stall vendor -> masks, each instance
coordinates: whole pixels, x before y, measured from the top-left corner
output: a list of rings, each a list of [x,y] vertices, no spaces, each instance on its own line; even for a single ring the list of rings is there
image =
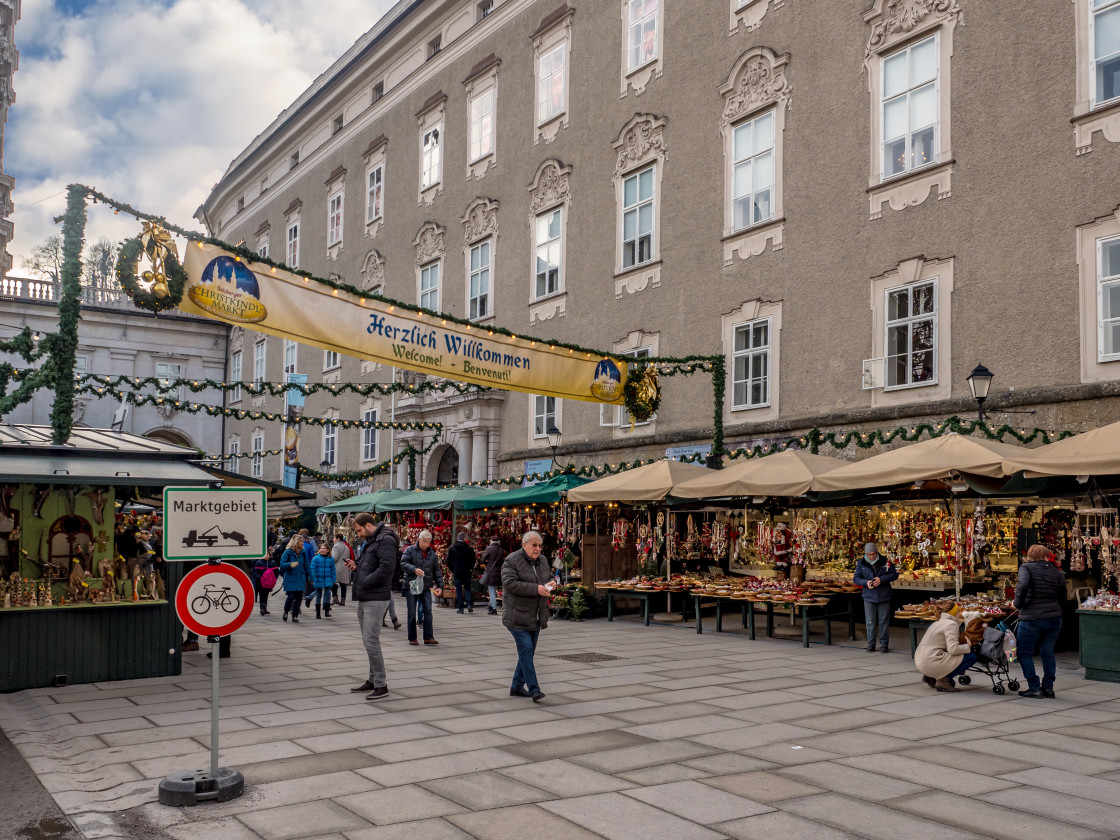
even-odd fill
[[[876,651],[876,625],[878,625],[879,650],[885,654],[889,650],[889,625],[891,616],[892,582],[898,579],[899,573],[893,563],[879,554],[875,542],[868,542],[865,546],[865,554],[857,563],[852,583],[861,586],[865,613],[867,652]]]
[[[792,553],[792,534],[785,522],[779,520],[775,527],[773,539],[773,549],[775,560],[775,564],[781,578],[788,578]]]

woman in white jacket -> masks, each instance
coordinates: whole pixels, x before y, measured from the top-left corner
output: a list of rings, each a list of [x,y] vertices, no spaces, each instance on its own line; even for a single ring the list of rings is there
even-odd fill
[[[936,605],[940,612],[938,619],[927,629],[915,653],[915,664],[927,684],[941,692],[958,691],[952,678],[966,672],[977,660],[976,654],[972,653],[970,644],[961,633],[961,623],[958,617],[960,608],[955,602],[941,602]]]

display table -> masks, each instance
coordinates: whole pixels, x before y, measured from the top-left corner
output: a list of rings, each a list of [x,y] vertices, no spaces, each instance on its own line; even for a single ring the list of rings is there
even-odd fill
[[[1085,679],[1120,683],[1120,612],[1114,612],[1090,610],[1077,610],[1080,639],[1080,664],[1085,667]]]
[[[741,606],[742,626],[748,630],[748,635],[751,640],[756,640],[755,617],[756,604],[764,604],[766,619],[766,637],[774,638],[774,626],[775,604],[770,601],[757,601],[704,594],[692,593],[696,615],[696,626],[698,635],[703,633],[701,613],[703,600],[713,600],[716,606],[716,632],[722,632],[722,622],[724,602],[729,600]],[[831,645],[831,620],[839,618],[848,618],[850,640],[855,640],[855,615],[849,602],[847,609],[840,612],[834,611],[834,604],[831,598],[828,604],[820,605],[789,604],[795,618],[799,615],[802,622],[802,635],[803,647],[810,647],[811,623],[815,621],[824,621],[825,645]]]
[[[613,621],[614,598],[627,598],[642,601],[643,623],[646,627],[650,625],[650,595],[666,595],[666,611],[669,611],[671,596],[675,594],[681,595],[682,606],[681,611],[683,621],[688,622],[688,599],[689,593],[684,591],[672,592],[664,590],[649,590],[615,589],[605,589],[607,604],[607,621]]]

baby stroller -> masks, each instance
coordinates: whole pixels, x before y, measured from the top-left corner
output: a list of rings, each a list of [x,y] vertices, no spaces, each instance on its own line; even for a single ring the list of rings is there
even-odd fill
[[[993,694],[1002,695],[1008,691],[1019,691],[1020,683],[1009,675],[1009,668],[1015,655],[1015,646],[1014,621],[1010,618],[996,625],[985,628],[983,642],[973,647],[973,651],[977,656],[977,661],[968,671],[984,675],[991,680]],[[957,682],[963,685],[969,685],[972,680],[968,672],[957,677]],[[1012,622],[1010,627],[1007,622]]]

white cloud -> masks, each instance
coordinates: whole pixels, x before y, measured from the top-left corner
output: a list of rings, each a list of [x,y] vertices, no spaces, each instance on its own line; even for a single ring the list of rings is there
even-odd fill
[[[21,260],[33,246],[58,230],[51,220],[65,209],[65,185],[76,181],[190,227],[193,213],[233,158],[391,6],[391,0],[164,0],[97,0],[77,14],[67,14],[51,0],[25,4],[15,38],[22,57],[14,81],[18,101],[10,112],[4,140],[5,170],[15,177],[15,239],[9,249],[16,259],[15,275],[21,273]],[[105,235],[116,240],[137,232],[135,223],[92,206],[86,240]]]

